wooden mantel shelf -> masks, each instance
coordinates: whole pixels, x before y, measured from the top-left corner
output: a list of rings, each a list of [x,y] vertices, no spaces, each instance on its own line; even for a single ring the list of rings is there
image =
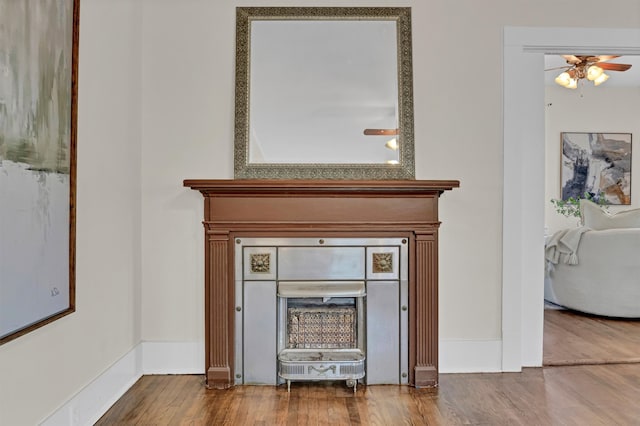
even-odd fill
[[[371,236],[408,238],[409,247],[409,383],[417,387],[438,385],[438,249],[438,198],[443,192],[459,187],[459,180],[395,180],[391,181],[299,180],[226,180],[190,179],[183,182],[184,186],[201,192],[205,198],[204,211],[205,262],[205,336],[206,382],[208,387],[226,388],[234,385],[234,288],[234,242],[236,238],[256,236],[320,237],[325,236],[356,237]]]
[[[391,180],[385,181],[339,180],[230,180],[193,179],[184,181],[184,186],[200,191],[204,194],[213,193],[223,194],[228,193],[287,193],[294,194],[317,193],[349,193],[372,194],[414,194],[437,191],[439,193],[459,187],[459,181],[453,180]]]

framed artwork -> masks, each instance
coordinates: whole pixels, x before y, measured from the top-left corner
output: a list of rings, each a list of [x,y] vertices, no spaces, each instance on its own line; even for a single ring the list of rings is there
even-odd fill
[[[75,311],[75,215],[77,88],[79,0],[0,0],[0,345]]]
[[[585,198],[585,192],[590,194],[597,202],[601,197],[605,197],[605,204],[620,205],[631,205],[631,171],[632,133],[598,133],[576,132],[562,132],[561,137],[561,191],[562,199],[566,200],[571,197],[578,198]]]

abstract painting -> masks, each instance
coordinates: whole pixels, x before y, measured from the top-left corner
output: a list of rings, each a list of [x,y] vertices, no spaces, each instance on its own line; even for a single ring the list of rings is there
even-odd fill
[[[75,311],[75,198],[78,28],[79,0],[0,0],[0,345]]]
[[[596,202],[602,197],[606,198],[604,204],[623,205],[631,205],[631,169],[632,137],[631,133],[598,133],[562,132],[561,137],[562,154],[561,177],[562,200],[566,200],[571,197],[578,198],[585,198],[584,194],[589,193]]]

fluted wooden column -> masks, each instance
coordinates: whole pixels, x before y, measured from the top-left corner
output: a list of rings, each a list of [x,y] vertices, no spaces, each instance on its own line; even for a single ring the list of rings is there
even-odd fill
[[[438,285],[437,229],[432,232],[416,235],[416,269],[415,306],[415,329],[416,337],[414,379],[415,387],[435,386],[438,381]]]
[[[233,312],[233,299],[229,282],[229,233],[209,230],[207,234],[205,277],[209,281],[205,287],[205,331],[209,343],[206,347],[207,370],[206,383],[208,387],[221,389],[231,387],[233,383],[233,369],[231,364],[233,359],[233,349],[232,316],[228,313]]]

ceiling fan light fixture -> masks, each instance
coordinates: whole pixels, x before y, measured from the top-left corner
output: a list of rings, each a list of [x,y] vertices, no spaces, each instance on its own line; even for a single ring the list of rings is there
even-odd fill
[[[595,81],[596,80],[602,75],[603,75],[604,71],[601,67],[594,65],[593,65],[588,68],[587,73],[587,79],[591,81]]]
[[[593,81],[595,86],[597,86],[605,82],[609,77],[610,76],[603,72],[600,76]]]
[[[396,137],[386,142],[385,147],[387,147],[387,148],[395,151],[398,150],[398,145]]]
[[[573,89],[577,88],[580,80],[586,79],[593,82],[596,87],[608,80],[609,76],[604,71],[628,71],[633,66],[630,64],[614,63],[606,62],[619,57],[619,55],[601,55],[597,56],[575,55],[561,55],[565,60],[568,65],[546,69],[545,71],[564,69],[564,71],[553,80],[558,84],[566,88]]]
[[[563,72],[557,76],[554,81],[558,84],[564,87],[568,87],[572,79],[569,73],[567,72]]]

